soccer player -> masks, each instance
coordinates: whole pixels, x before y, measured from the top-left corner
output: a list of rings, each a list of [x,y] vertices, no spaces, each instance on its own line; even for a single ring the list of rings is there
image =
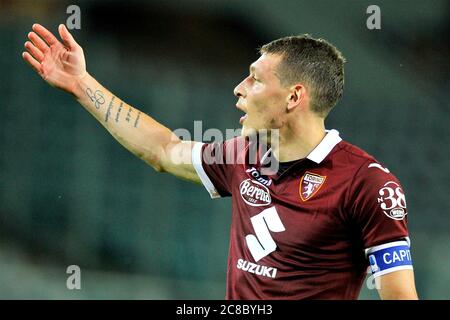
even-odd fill
[[[407,211],[404,193],[398,180],[388,169],[362,150],[342,140],[337,130],[325,130],[324,120],[342,95],[344,80],[344,58],[336,48],[325,40],[312,38],[306,35],[281,38],[263,46],[260,58],[251,64],[249,75],[233,90],[238,99],[236,106],[246,114],[240,119],[243,135],[230,140],[208,144],[180,140],[172,131],[118,98],[96,81],[86,70],[83,50],[63,24],[59,26],[60,41],[40,24],[34,24],[26,42],[23,57],[46,82],[71,94],[125,147],[159,172],[167,172],[184,179],[203,184],[213,198],[231,196],[233,203],[227,278],[226,299],[357,299],[369,266],[378,283],[377,288],[382,299],[417,299],[406,219]],[[268,150],[261,149],[263,142],[253,139],[267,130],[277,130],[278,140],[270,133],[262,141],[270,145]]]

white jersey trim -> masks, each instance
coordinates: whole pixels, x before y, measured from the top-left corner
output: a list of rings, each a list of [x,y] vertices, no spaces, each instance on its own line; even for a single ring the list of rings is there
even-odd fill
[[[327,134],[326,135],[316,148],[311,151],[307,157],[310,160],[317,163],[320,164],[331,151],[342,139],[339,135],[338,131],[334,129],[326,130]],[[261,157],[261,163],[264,164],[272,150],[271,148]]]
[[[404,239],[405,239],[409,247],[411,246],[411,242],[409,237],[405,237]]]
[[[410,245],[409,238],[407,238],[404,240],[396,241],[387,243],[380,245],[375,246],[365,249],[365,252],[366,256],[367,256],[373,252],[388,248],[402,245],[406,245],[409,247]]]
[[[206,173],[203,168],[202,163],[202,147],[205,143],[197,142],[192,149],[192,163],[203,185],[206,189],[210,195],[212,199],[219,198],[221,197]]]
[[[317,163],[320,164],[331,151],[342,139],[339,135],[338,131],[334,129],[331,130],[327,130],[327,134],[326,135],[320,143],[316,147],[307,157],[308,159],[313,161]]]

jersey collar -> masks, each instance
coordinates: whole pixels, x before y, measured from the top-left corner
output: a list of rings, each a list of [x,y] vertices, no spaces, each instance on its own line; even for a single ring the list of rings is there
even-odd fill
[[[338,131],[334,129],[330,130],[326,130],[327,134],[323,139],[311,152],[306,158],[318,164],[321,163],[332,150],[342,139],[339,135]]]
[[[320,164],[331,151],[342,139],[339,135],[338,131],[334,129],[326,130],[327,134],[317,146],[308,154],[307,159],[308,159],[318,164]],[[271,148],[261,157],[261,163],[264,164],[271,152]]]

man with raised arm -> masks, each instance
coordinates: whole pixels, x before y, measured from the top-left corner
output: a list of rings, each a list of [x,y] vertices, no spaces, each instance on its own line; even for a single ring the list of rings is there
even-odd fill
[[[35,24],[28,36],[23,57],[46,82],[71,94],[127,149],[160,172],[167,172],[184,179],[203,184],[213,199],[232,195],[233,207],[227,277],[226,299],[357,299],[369,265],[377,283],[381,299],[417,299],[406,219],[406,200],[398,179],[386,168],[366,152],[342,140],[336,130],[325,130],[324,120],[342,95],[344,83],[344,59],[341,53],[327,41],[305,35],[281,38],[264,45],[259,59],[251,64],[249,75],[233,90],[238,99],[236,106],[246,114],[241,118],[242,136],[222,142],[204,144],[200,142],[182,141],[170,130],[139,110],[125,103],[101,85],[87,72],[83,50],[63,24],[58,29],[62,42],[41,25]],[[270,133],[262,142],[250,138],[267,131],[277,131],[277,142]],[[267,150],[260,148],[265,142],[271,147]]]

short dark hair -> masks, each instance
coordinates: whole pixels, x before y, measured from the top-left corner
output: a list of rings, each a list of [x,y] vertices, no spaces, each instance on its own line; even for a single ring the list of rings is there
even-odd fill
[[[278,54],[282,56],[282,60],[278,66],[277,73],[283,86],[288,86],[300,82],[305,82],[311,91],[311,103],[310,107],[312,111],[325,118],[338,101],[343,96],[344,78],[344,67],[345,59],[339,50],[324,39],[315,39],[305,33],[304,35],[283,37],[262,46],[259,50],[261,54]]]

